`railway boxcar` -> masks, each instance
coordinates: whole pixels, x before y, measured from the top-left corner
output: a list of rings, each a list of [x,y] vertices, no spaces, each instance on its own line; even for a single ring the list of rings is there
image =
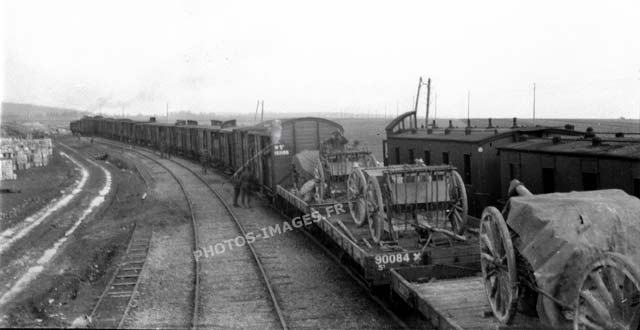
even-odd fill
[[[479,216],[486,205],[495,205],[501,197],[500,174],[500,157],[498,148],[520,140],[525,135],[533,137],[572,136],[583,135],[583,133],[569,129],[557,127],[520,127],[514,117],[512,127],[495,127],[490,118],[486,127],[479,128],[467,126],[463,128],[454,127],[452,121],[444,128],[417,128],[416,112],[411,111],[401,115],[389,123],[386,129],[387,140],[383,142],[384,155],[391,153],[390,157],[385,157],[385,164],[412,164],[420,157],[427,165],[436,164],[450,164],[459,169],[465,183],[469,200],[469,213],[475,216]]]
[[[587,139],[532,139],[513,143],[499,148],[501,155],[501,180],[503,188],[503,195],[506,195],[509,182],[514,179],[526,181],[527,187],[535,194],[541,193],[562,192],[616,188],[640,198],[640,140],[625,138],[605,138],[595,137]]]
[[[343,127],[339,124],[326,119],[311,117],[266,121],[253,126],[234,129],[231,136],[227,135],[227,143],[236,147],[230,151],[236,155],[229,155],[229,159],[235,162],[234,169],[248,168],[256,180],[260,183],[264,193],[273,196],[277,185],[289,186],[292,182],[291,163],[293,155],[306,150],[319,150],[323,141],[331,137],[333,132],[343,133]]]
[[[134,125],[134,134],[136,143],[145,146],[149,147],[153,146],[152,133],[152,126],[147,122],[139,122]]]
[[[218,134],[220,149],[220,153],[218,154],[221,159],[222,166],[227,169],[232,170],[235,168],[235,160],[233,132],[233,128],[221,128]]]

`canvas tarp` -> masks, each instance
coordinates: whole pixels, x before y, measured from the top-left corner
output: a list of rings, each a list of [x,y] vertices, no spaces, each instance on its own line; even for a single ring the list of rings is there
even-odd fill
[[[299,153],[294,156],[292,162],[298,176],[299,185],[315,177],[314,172],[316,167],[319,163],[319,152],[316,150],[306,150]]]
[[[520,197],[512,197],[509,202],[507,224],[518,235],[513,245],[532,266],[538,287],[552,295],[568,305],[572,304],[578,293],[578,280],[588,265],[603,251],[619,252],[631,258],[636,265],[640,265],[640,199],[629,195],[619,189],[583,192],[557,193]],[[538,304],[539,315],[549,312],[549,307]],[[544,305],[551,303],[545,299]]]

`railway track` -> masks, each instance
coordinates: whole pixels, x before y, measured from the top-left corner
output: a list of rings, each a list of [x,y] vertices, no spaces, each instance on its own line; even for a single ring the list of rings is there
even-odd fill
[[[281,328],[285,330],[289,328],[280,308],[280,303],[272,288],[261,261],[252,245],[246,244],[244,249],[234,249],[216,258],[216,262],[204,263],[195,258],[192,329],[216,327],[268,328]],[[184,194],[190,210],[194,232],[194,251],[203,246],[211,246],[228,239],[246,235],[245,229],[227,204],[214,189],[192,169],[172,160],[158,159],[156,155],[141,150],[130,150],[150,160],[164,168],[177,182]],[[220,221],[225,217],[230,221]],[[254,272],[248,271],[253,268]]]
[[[148,233],[134,227],[124,256],[103,292],[99,297],[89,317],[94,320],[93,326],[97,328],[118,328],[122,327],[125,317],[134,305],[135,297],[139,283],[140,275],[144,267],[151,240],[152,232]]]
[[[198,166],[180,159],[158,159],[158,156],[147,151],[129,150],[160,164],[174,176],[190,201],[194,216],[194,227],[199,226],[202,232],[217,232],[212,239],[199,241],[198,246],[203,249],[212,248],[216,244],[252,233],[259,238],[252,244],[245,244],[242,248],[235,246],[229,251],[198,260],[200,270],[197,274],[206,274],[206,278],[200,277],[200,297],[193,301],[201,305],[195,309],[193,326],[238,326],[239,319],[228,320],[229,323],[209,323],[207,319],[218,319],[226,315],[241,315],[245,318],[257,315],[257,323],[242,325],[242,327],[293,328],[318,327],[341,328],[367,327],[376,328],[406,328],[407,326],[388,309],[387,305],[371,294],[363,283],[359,286],[352,286],[351,273],[341,271],[334,264],[340,262],[334,257],[326,258],[328,251],[315,239],[311,240],[322,249],[308,249],[309,237],[297,234],[280,237],[260,237],[266,228],[282,222],[280,215],[274,212],[269,216],[243,209],[231,210],[225,201],[231,197],[221,184],[225,179],[208,181],[196,173]],[[239,249],[250,252],[271,300],[271,306],[264,306],[264,295],[255,294],[261,290],[256,285],[256,277],[246,273],[250,266],[245,258],[238,259]],[[252,309],[240,314],[235,312],[222,310],[223,306],[212,301],[216,296],[229,298],[225,303],[252,305]],[[235,230],[229,230],[228,221],[219,221],[222,217],[233,218]],[[214,209],[198,214],[198,210],[205,204]],[[203,313],[208,310],[217,310],[212,318]],[[277,322],[267,319],[269,313],[277,316]],[[214,220],[200,225],[202,217]],[[202,289],[213,285],[213,289],[208,294]],[[221,279],[230,280],[229,285],[219,283]],[[216,277],[218,283],[207,283]],[[261,304],[257,303],[256,298],[262,298]],[[387,315],[381,317],[372,315]]]
[[[338,256],[307,230],[295,230],[302,235],[277,237],[273,236],[268,239],[258,239],[253,243],[268,272],[271,276],[275,289],[279,296],[284,297],[283,311],[292,328],[324,327],[333,329],[372,328],[392,328],[396,329],[429,328],[424,322],[414,316],[407,317],[409,325],[393,312],[391,306],[377,296],[370,288],[364,280],[343,263]],[[238,208],[238,213],[242,213],[242,220],[248,232],[257,233],[269,233],[278,225],[283,225],[282,218],[292,220],[278,209],[270,216]],[[365,308],[378,308],[377,312],[387,315],[392,324],[384,324],[362,316],[372,312]],[[335,284],[325,282],[326,278],[314,277],[314,272],[322,272],[340,270],[344,273],[331,279],[337,280]],[[221,195],[225,194],[223,184],[227,179],[220,177],[215,180],[210,180],[209,184]],[[339,314],[319,308],[329,299],[334,299],[332,307],[341,310]],[[300,274],[300,264],[314,265],[304,273]],[[314,253],[305,248],[310,241],[318,248]],[[194,166],[187,161],[178,159],[183,166]],[[374,304],[362,304],[365,297],[371,300]],[[344,286],[345,282],[356,282],[357,286]],[[232,194],[226,194],[228,199],[232,198]],[[254,197],[253,204],[257,204]],[[301,276],[310,276],[302,279]],[[342,299],[336,299],[339,295]]]

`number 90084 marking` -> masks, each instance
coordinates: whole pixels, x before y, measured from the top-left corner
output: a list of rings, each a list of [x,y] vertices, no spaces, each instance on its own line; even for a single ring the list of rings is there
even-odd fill
[[[408,253],[398,253],[394,254],[375,255],[375,262],[377,266],[378,270],[382,270],[386,268],[387,265],[393,264],[414,262],[418,261],[420,253],[413,253],[413,257]]]

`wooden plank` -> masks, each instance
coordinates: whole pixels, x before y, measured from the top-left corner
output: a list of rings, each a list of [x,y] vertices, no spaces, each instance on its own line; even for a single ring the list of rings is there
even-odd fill
[[[417,283],[409,281],[403,278],[403,273],[418,278],[418,274],[411,275],[411,271],[400,270],[391,271],[392,281],[392,289],[401,297],[425,316],[436,329],[454,329],[458,330],[471,329],[516,329],[520,328],[535,329],[549,328],[541,324],[538,319],[528,317],[521,314],[516,315],[513,326],[503,327],[493,317],[484,315],[490,308],[484,290],[484,285],[480,277],[466,277],[457,279],[439,280],[427,283]],[[428,277],[427,273],[422,277]]]

